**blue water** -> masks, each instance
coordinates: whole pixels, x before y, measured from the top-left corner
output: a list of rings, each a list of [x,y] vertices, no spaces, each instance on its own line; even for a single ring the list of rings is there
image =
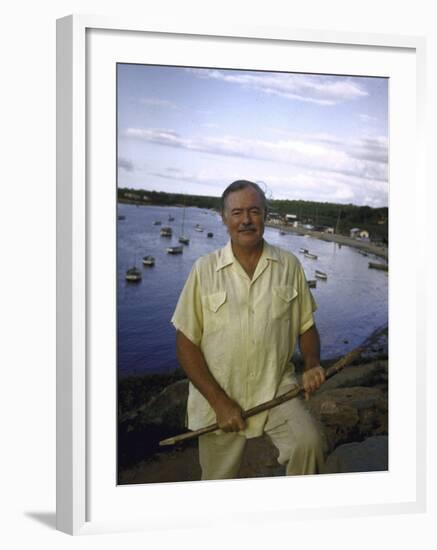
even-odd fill
[[[120,376],[153,372],[169,372],[177,367],[175,348],[175,331],[170,322],[178,297],[193,264],[197,258],[222,246],[227,242],[227,233],[218,214],[212,211],[191,207],[185,209],[184,234],[190,238],[190,243],[179,256],[166,253],[166,246],[177,245],[182,225],[183,208],[175,207],[141,206],[119,204],[118,214],[126,217],[118,222],[117,254],[118,258],[118,367]],[[364,257],[355,249],[306,237],[300,237],[292,234],[280,235],[278,229],[266,228],[265,239],[272,244],[277,245],[296,254],[301,261],[308,279],[315,279],[314,270],[318,269],[328,274],[328,281],[318,280],[317,285],[312,291],[318,306],[315,316],[321,338],[322,357],[327,358],[344,354],[362,342],[374,330],[388,322],[388,277],[386,272],[367,268],[372,256]],[[142,281],[138,283],[125,282],[125,271],[134,264],[142,271]],[[155,267],[143,267],[141,258],[146,255],[155,256]],[[319,256],[317,260],[306,259],[298,250],[303,247]],[[172,238],[160,237],[160,231],[162,226],[169,226],[174,230]],[[194,227],[198,222],[204,229],[203,233],[194,231]],[[161,220],[161,226],[154,226],[154,220]],[[214,238],[207,238],[207,231],[213,232]],[[175,218],[173,222],[168,222],[169,214]]]

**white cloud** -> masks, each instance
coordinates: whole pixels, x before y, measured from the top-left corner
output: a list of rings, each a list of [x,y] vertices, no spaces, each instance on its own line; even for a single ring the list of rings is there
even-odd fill
[[[311,169],[315,169],[352,176],[358,176],[365,179],[387,181],[387,140],[383,138],[367,138],[345,142],[325,135],[305,136],[272,141],[242,138],[234,136],[209,137],[191,138],[183,136],[171,129],[135,128],[128,128],[125,132],[125,137],[136,139],[150,143],[172,147],[189,151],[267,161]]]
[[[175,109],[179,107],[174,103],[170,101],[157,98],[150,97],[140,98],[140,103],[146,105],[148,105],[154,107],[159,107]]]
[[[266,94],[279,96],[287,99],[313,103],[323,106],[331,106],[340,103],[365,97],[369,94],[357,81],[347,77],[325,76],[315,76],[299,74],[281,73],[273,73],[229,71],[223,71],[207,69],[187,69],[201,78],[213,79],[257,90]]]
[[[135,169],[133,162],[131,160],[121,157],[119,157],[117,162],[118,168],[124,170],[128,172],[133,172]]]
[[[368,114],[361,113],[360,115],[359,113],[359,117],[362,121],[367,122],[377,122],[378,119],[376,117],[368,115]]]

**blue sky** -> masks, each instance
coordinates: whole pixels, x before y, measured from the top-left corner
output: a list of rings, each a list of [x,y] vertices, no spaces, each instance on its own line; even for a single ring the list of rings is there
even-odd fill
[[[379,78],[250,71],[118,64],[118,186],[172,192],[219,196],[227,185],[237,179],[247,179],[261,183],[270,199],[300,199],[374,206],[388,206],[388,80]]]

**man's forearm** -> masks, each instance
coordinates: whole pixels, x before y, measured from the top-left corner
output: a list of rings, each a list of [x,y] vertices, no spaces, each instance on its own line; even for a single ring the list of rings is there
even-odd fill
[[[315,325],[314,325],[299,337],[299,345],[300,349],[304,362],[304,369],[305,371],[315,367],[320,364],[320,341],[319,334]]]
[[[305,398],[309,399],[310,393],[318,389],[325,380],[325,374],[324,370],[320,365],[320,338],[316,327],[314,324],[310,329],[300,336],[299,342],[300,348],[304,361],[304,372],[302,377],[302,381],[305,391]]]

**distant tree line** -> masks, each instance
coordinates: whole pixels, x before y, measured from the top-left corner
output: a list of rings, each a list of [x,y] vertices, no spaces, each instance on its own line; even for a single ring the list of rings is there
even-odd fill
[[[349,235],[351,228],[357,228],[367,230],[371,236],[372,240],[379,240],[388,243],[388,207],[374,208],[367,206],[359,206],[351,204],[343,204],[297,200],[274,200],[269,202],[270,211],[277,213],[283,218],[287,214],[294,214],[300,222],[310,224],[316,227],[331,227],[339,234]]]
[[[313,225],[317,228],[332,227],[336,233],[349,235],[351,228],[364,229],[368,231],[373,241],[378,240],[388,244],[388,207],[372,208],[368,206],[358,206],[351,204],[343,204],[298,200],[268,200],[269,212],[277,214],[282,218],[287,214],[294,214],[301,223]],[[202,196],[177,193],[172,193],[126,188],[118,188],[118,201],[141,204],[193,206],[201,208],[220,210],[220,197]]]
[[[118,200],[121,202],[131,202],[145,204],[150,204],[168,206],[172,206],[176,205],[183,206],[193,206],[201,208],[206,208],[219,210],[220,206],[220,197],[191,195],[179,193],[171,193],[125,188],[118,188]]]

